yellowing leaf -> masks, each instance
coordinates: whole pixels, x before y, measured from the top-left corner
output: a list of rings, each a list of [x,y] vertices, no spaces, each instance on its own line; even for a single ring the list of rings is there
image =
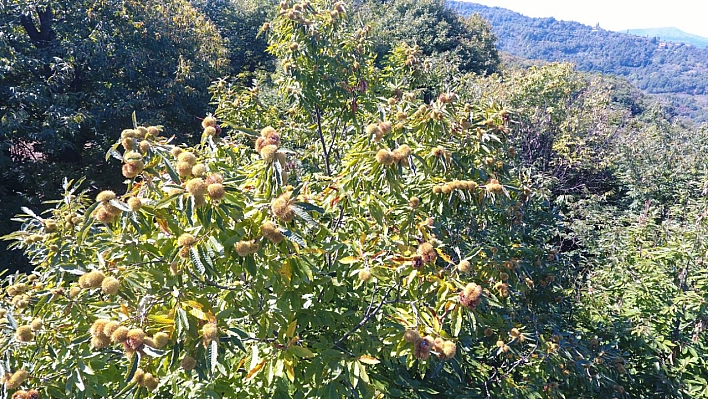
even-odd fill
[[[147,316],[152,323],[163,325],[170,325],[174,324],[174,319],[168,315],[151,314]]]
[[[409,257],[399,256],[395,256],[391,258],[392,261],[398,263],[402,263],[410,261],[412,259]]]
[[[339,263],[344,264],[352,264],[358,262],[360,259],[358,257],[352,256],[349,256],[339,259]]]
[[[249,356],[244,356],[239,362],[236,367],[236,370],[240,369],[244,364],[248,357]]]
[[[294,336],[297,325],[297,320],[294,320],[294,321],[290,323],[286,332],[286,337],[290,338]]]
[[[362,363],[371,365],[375,365],[381,362],[380,361],[374,357],[366,355],[362,355],[359,357],[359,361]]]
[[[307,247],[303,249],[303,252],[306,253],[318,255],[321,255],[326,253],[327,252],[320,248],[318,248]]]
[[[306,358],[308,359],[314,357],[314,353],[312,352],[308,349],[304,347],[295,345],[297,346],[291,346],[291,347],[287,349],[296,356],[302,358]]]
[[[434,331],[438,334],[440,334],[441,325],[439,319],[436,317],[432,317],[433,327]]]
[[[294,382],[295,378],[294,369],[294,363],[292,359],[286,357],[284,360],[284,366],[286,374],[288,378],[291,382]]]
[[[281,276],[282,277],[289,283],[291,282],[292,274],[292,269],[289,263],[288,261],[284,262],[282,266],[278,272]]]
[[[206,314],[202,310],[194,308],[190,308],[189,313],[193,315],[195,317],[201,320],[205,320],[205,322],[208,318]]]
[[[463,314],[460,307],[457,307],[452,313],[453,324],[453,328],[452,332],[453,336],[459,336],[462,327],[463,315]]]
[[[257,374],[264,366],[267,361],[267,359],[263,359],[263,360],[250,370],[246,377],[247,382],[249,380]]]
[[[167,234],[171,234],[170,230],[169,229],[168,223],[166,219],[156,217],[155,219],[158,226],[163,233]]]
[[[451,258],[444,252],[439,248],[436,248],[436,251],[440,257],[448,263],[451,264],[453,263]]]
[[[164,330],[171,335],[174,331],[174,315],[166,315],[152,314],[147,316],[153,325],[160,327],[161,330]]]
[[[408,286],[410,285],[417,275],[417,273],[418,273],[416,269],[413,269],[411,273],[407,279],[405,285]]]
[[[201,303],[192,300],[188,300],[183,302],[184,304],[197,309],[202,310],[203,306]]]
[[[191,314],[195,317],[200,320],[211,322],[216,322],[216,317],[212,312],[207,310],[206,313],[203,309],[203,305],[195,301],[185,301],[184,304],[190,307],[189,312]]]

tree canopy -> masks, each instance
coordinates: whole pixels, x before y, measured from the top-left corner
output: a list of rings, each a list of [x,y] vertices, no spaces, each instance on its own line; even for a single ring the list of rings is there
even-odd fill
[[[276,4],[269,20],[261,25],[257,36],[267,38],[273,73],[255,73],[252,80],[222,78],[211,83],[213,113],[198,114],[200,124],[179,135],[167,124],[136,112],[128,125],[115,128],[102,165],[123,177],[123,187],[89,185],[84,177],[63,178],[61,194],[46,211],[22,208],[20,229],[3,237],[28,256],[34,271],[4,275],[0,307],[0,374],[5,398],[98,398],[102,397],[151,398],[258,397],[295,398],[470,397],[503,398],[613,397],[706,398],[706,304],[705,242],[706,130],[680,121],[617,78],[579,73],[571,64],[547,64],[524,68],[502,65],[497,73],[471,72],[447,51],[427,55],[420,43],[398,40],[383,57],[377,51],[380,31],[367,22],[370,10],[352,3],[314,0]]]

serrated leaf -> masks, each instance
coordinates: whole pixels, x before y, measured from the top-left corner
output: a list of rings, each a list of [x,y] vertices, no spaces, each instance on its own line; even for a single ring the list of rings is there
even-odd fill
[[[258,132],[252,129],[237,125],[232,122],[226,121],[222,121],[223,124],[237,131],[248,134],[249,135],[255,137],[259,137],[260,135]]]
[[[215,237],[211,236],[210,236],[208,240],[211,245],[211,247],[215,253],[221,256],[225,255],[224,254],[224,246],[219,243],[217,239]],[[215,257],[214,255],[210,254],[210,256]]]
[[[318,206],[305,202],[296,202],[295,205],[296,205],[307,211],[313,211],[322,214],[324,214],[324,209]]]
[[[290,283],[292,278],[292,269],[288,261],[285,261],[282,266],[278,271],[279,275]]]
[[[440,248],[436,248],[436,251],[439,256],[445,261],[449,264],[453,264],[453,262],[449,255],[448,255]]]
[[[203,264],[205,263],[209,268],[210,275],[214,273],[214,266],[213,261],[211,256],[209,256],[208,252],[205,248],[201,248],[199,252],[200,254],[200,258],[203,262]]]
[[[279,161],[276,160],[272,163],[273,167],[273,173],[277,186],[281,186],[283,185],[282,176],[282,167]]]
[[[193,247],[191,248],[190,249],[190,258],[193,264],[197,270],[201,275],[204,275],[206,271],[205,267],[200,258],[199,259],[199,254],[197,248]]]
[[[178,337],[182,338],[184,334],[189,328],[189,324],[186,311],[182,308],[177,308],[175,312],[175,332]]]
[[[292,205],[292,209],[295,214],[304,220],[309,224],[314,227],[318,227],[318,224],[304,209],[297,205]]]
[[[303,262],[298,262],[294,263],[296,264],[301,275],[303,276],[310,282],[314,281],[314,277],[311,269],[307,263]]]
[[[280,229],[281,233],[289,240],[303,247],[307,246],[304,240],[297,235],[291,231],[286,229]]]
[[[75,369],[75,376],[76,374],[75,384],[79,391],[81,392],[85,391],[86,388],[82,377],[80,372],[79,369]]]
[[[13,330],[16,330],[18,327],[17,323],[14,317],[13,316],[12,312],[7,312],[5,316]]]
[[[413,281],[417,275],[418,273],[417,269],[413,269],[411,273],[408,277],[406,281],[406,286],[410,286]]]
[[[233,246],[236,242],[240,241],[243,236],[244,235],[239,234],[235,234],[227,239],[224,243],[224,247],[227,248],[229,248]]]
[[[189,314],[190,314],[196,318],[203,321],[208,321],[209,319],[208,314],[200,309],[201,308],[192,307],[189,310]]]
[[[285,368],[286,375],[291,382],[294,382],[295,378],[294,369],[294,363],[291,357],[287,357],[283,360],[284,364],[284,370]]]
[[[212,340],[209,346],[208,351],[208,355],[210,372],[213,374],[215,371],[217,365],[218,355],[218,341],[216,340]]]

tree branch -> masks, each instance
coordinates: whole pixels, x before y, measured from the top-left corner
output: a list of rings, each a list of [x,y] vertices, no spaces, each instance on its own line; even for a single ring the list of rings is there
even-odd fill
[[[338,340],[334,343],[333,347],[338,347],[342,343],[351,335],[366,324],[372,318],[377,314],[386,302],[385,298],[386,299],[395,286],[396,285],[391,285],[383,296],[382,300],[381,300],[373,311],[369,312],[370,308],[367,311],[367,313],[361,321],[355,326],[346,333]],[[372,296],[376,294],[376,289]]]
[[[219,289],[232,291],[239,290],[243,290],[244,286],[241,284],[231,287],[222,285],[215,282],[211,280],[204,275],[202,280],[191,270],[187,269],[190,275],[196,280],[202,282],[207,285]]]
[[[44,11],[37,11],[40,26],[38,30],[34,22],[30,16],[26,14],[20,15],[20,22],[23,27],[35,46],[38,48],[43,48],[48,46],[50,41],[55,38],[55,34],[52,28],[52,20],[53,14],[49,5]]]
[[[318,133],[322,146],[327,176],[331,176],[330,162],[329,157],[329,152],[326,145],[325,140],[322,129],[321,120],[321,114],[318,106],[315,106],[315,113]]]

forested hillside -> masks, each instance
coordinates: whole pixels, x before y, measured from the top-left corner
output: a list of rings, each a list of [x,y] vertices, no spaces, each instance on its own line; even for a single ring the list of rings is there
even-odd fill
[[[685,43],[703,49],[708,48],[708,38],[688,33],[676,28],[646,28],[644,29],[628,29],[622,32],[629,34],[651,38],[655,37],[664,42]]]
[[[490,22],[497,37],[499,49],[523,58],[550,61],[567,61],[576,64],[580,70],[612,74],[625,77],[636,86],[650,93],[669,93],[708,94],[708,50],[678,43],[666,42],[657,39],[614,32],[569,21],[563,21],[552,18],[531,18],[506,9],[459,1],[448,1],[449,6],[466,16],[477,13]]]
[[[607,398],[708,399],[708,204],[708,129],[684,119],[621,77],[581,71],[570,63],[508,60],[498,54],[491,25],[477,15],[463,19],[442,0],[342,1],[320,0],[247,1],[71,2],[14,0],[1,10],[0,91],[21,96],[1,97],[3,212],[17,214],[2,238],[17,257],[4,253],[0,297],[0,398],[352,398]],[[19,253],[30,267],[16,272]],[[80,153],[80,159],[64,159],[68,149]]]

